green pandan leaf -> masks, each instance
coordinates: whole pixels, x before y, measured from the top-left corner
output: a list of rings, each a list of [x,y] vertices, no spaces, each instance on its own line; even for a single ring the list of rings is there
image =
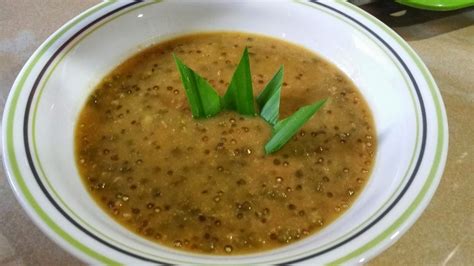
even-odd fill
[[[268,154],[275,152],[282,148],[298,131],[315,113],[323,107],[327,100],[328,99],[324,99],[317,102],[311,105],[308,105],[300,108],[294,113],[288,117],[283,120],[279,121],[274,127],[272,136],[265,146],[265,152]]]
[[[280,100],[282,83],[283,83],[284,68],[282,65],[270,81],[265,87],[256,100],[258,105],[260,109],[260,116],[270,124],[274,125],[278,122],[279,114]]]
[[[241,114],[246,115],[255,115],[254,97],[253,95],[252,80],[250,70],[249,57],[247,48],[245,48],[241,59],[239,64],[236,69],[233,75],[229,86],[223,98],[223,107],[230,110],[234,110]]]
[[[233,75],[232,79],[225,95],[221,98],[210,84],[206,80],[184,64],[180,59],[173,55],[175,61],[179,71],[190,107],[194,118],[207,118],[215,115],[225,108],[230,110],[234,110],[243,115],[256,115],[249,61],[248,49],[246,47],[238,66]],[[266,121],[273,126],[273,131],[272,136],[265,146],[265,152],[269,154],[277,151],[283,147],[314,114],[323,107],[327,99],[322,100],[310,105],[302,107],[293,114],[283,120],[279,121],[279,112],[282,82],[283,82],[284,69],[282,65],[265,87],[256,100],[258,106],[260,110],[260,116]]]
[[[185,65],[177,56],[173,54],[174,59],[179,71],[183,85],[185,89],[186,95],[191,108],[192,113],[194,118],[205,118],[214,116],[222,110],[221,101],[220,97],[215,90],[204,78],[200,76],[190,68]]]

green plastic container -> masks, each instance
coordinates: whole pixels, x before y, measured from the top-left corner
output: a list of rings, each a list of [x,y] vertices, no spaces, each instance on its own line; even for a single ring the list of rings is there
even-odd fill
[[[474,6],[474,0],[396,0],[398,3],[409,6],[422,9],[437,11],[447,11],[459,9]]]

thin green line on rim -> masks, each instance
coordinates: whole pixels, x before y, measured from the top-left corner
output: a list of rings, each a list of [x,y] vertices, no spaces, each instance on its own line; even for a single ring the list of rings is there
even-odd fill
[[[72,28],[85,19],[95,13],[113,4],[116,1],[111,1],[102,3],[93,7],[72,20],[64,26],[45,43],[41,46],[40,50],[33,55],[21,72],[16,85],[12,90],[12,94],[10,104],[5,116],[7,121],[5,130],[6,134],[5,141],[8,157],[5,162],[10,165],[12,177],[16,179],[19,188],[18,192],[22,193],[32,209],[50,229],[72,246],[92,258],[109,265],[120,265],[114,260],[100,254],[86,246],[66,232],[50,218],[40,206],[31,193],[28,188],[19,167],[15,154],[13,128],[14,128],[14,119],[19,97],[28,77],[31,73],[33,69],[46,52],[56,42]]]
[[[338,265],[348,261],[364,253],[373,248],[394,233],[398,228],[402,226],[420,205],[434,181],[438,173],[441,164],[441,160],[445,129],[442,109],[438,93],[437,94],[438,89],[432,77],[426,67],[421,60],[403,39],[385,25],[376,19],[350,4],[343,2],[344,5],[360,14],[378,26],[388,34],[406,51],[423,75],[427,82],[435,104],[438,135],[434,160],[426,182],[424,184],[418,195],[405,212],[383,232],[364,245],[345,256],[331,262],[330,265]]]
[[[134,248],[118,242],[114,239],[106,235],[98,229],[92,226],[73,211],[73,209],[66,204],[54,187],[45,172],[39,157],[36,138],[36,124],[37,112],[39,107],[39,103],[41,99],[46,85],[57,67],[68,54],[82,41],[91,34],[106,24],[118,18],[131,12],[149,5],[156,3],[160,1],[155,1],[136,6],[118,14],[117,16],[112,17],[108,20],[102,22],[75,41],[61,56],[50,69],[51,69],[42,83],[42,85],[39,90],[35,105],[34,106],[32,120],[32,132],[33,154],[39,169],[50,190],[52,191],[55,196],[68,211],[71,214],[83,224],[96,233],[104,238],[112,241],[116,244],[122,245],[131,251],[140,253],[149,256],[153,256],[153,254],[148,254]]]

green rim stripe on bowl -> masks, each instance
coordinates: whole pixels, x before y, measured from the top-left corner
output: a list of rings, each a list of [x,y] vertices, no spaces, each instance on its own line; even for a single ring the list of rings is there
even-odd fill
[[[419,147],[419,127],[420,113],[418,108],[416,108],[416,101],[412,90],[409,91],[416,114],[416,141],[412,156],[410,160],[409,166],[406,171],[402,180],[393,194],[389,198],[376,212],[363,222],[355,228],[349,232],[335,240],[325,245],[304,253],[292,256],[292,258],[304,256],[309,254],[318,252],[326,247],[332,243],[336,242],[341,239],[346,237],[358,229],[359,229],[368,223],[372,218],[378,214],[391,202],[394,197],[400,190],[406,179],[409,172],[414,164],[416,152]],[[392,61],[401,73],[407,83],[406,77],[406,73],[401,70],[400,66],[381,44],[369,34],[358,27],[353,27],[365,35],[370,39],[374,40],[374,43],[381,48]],[[336,13],[325,10],[325,9],[311,3],[299,0],[293,0],[296,2],[319,10],[335,17],[352,26],[352,22],[343,17]],[[407,87],[411,87],[413,89],[409,83]]]
[[[330,264],[335,265],[341,264],[371,249],[395,232],[397,228],[401,226],[415,210],[419,207],[421,202],[424,198],[433,183],[440,165],[441,159],[441,150],[444,145],[443,143],[444,137],[444,125],[442,117],[441,105],[436,85],[431,75],[421,60],[409,46],[394,32],[385,25],[376,19],[371,17],[352,5],[343,3],[348,7],[354,10],[377,25],[396,40],[405,50],[410,56],[422,73],[425,78],[429,83],[429,87],[435,104],[438,128],[438,135],[434,160],[426,182],[418,195],[408,208],[390,227],[366,244],[347,255],[330,263]]]
[[[367,224],[385,208],[394,198],[398,194],[406,180],[410,171],[411,171],[415,161],[417,151],[420,145],[420,133],[420,114],[419,110],[416,105],[416,100],[413,91],[411,84],[407,79],[406,73],[401,69],[399,64],[395,60],[379,42],[366,32],[362,30],[358,27],[353,27],[356,29],[374,42],[387,56],[394,64],[403,77],[407,86],[407,87],[412,88],[412,90],[409,90],[410,95],[415,112],[416,135],[415,143],[412,155],[408,166],[405,172],[401,181],[398,186],[389,198],[368,218],[359,225],[339,238],[332,241],[331,242],[319,247],[316,249],[306,252],[304,254],[317,252],[334,243],[346,237],[356,231],[362,227]],[[300,0],[294,0],[294,2],[305,5],[310,7],[315,8],[344,22],[352,26],[351,21],[347,20],[347,19],[325,9],[307,2]],[[297,256],[303,255],[302,253]]]
[[[70,46],[54,64],[46,77],[39,90],[36,102],[33,110],[32,123],[32,134],[33,152],[36,162],[41,173],[49,188],[65,208],[76,218],[83,224],[99,235],[118,244],[122,245],[127,248],[131,251],[141,253],[150,256],[154,256],[151,254],[145,253],[142,251],[118,242],[115,239],[111,238],[96,228],[92,226],[75,213],[72,208],[69,207],[57,192],[45,172],[39,157],[36,138],[36,122],[37,112],[39,107],[39,103],[41,99],[46,85],[57,67],[70,52],[82,41],[91,34],[106,24],[118,18],[131,12],[149,5],[157,3],[158,1],[146,3],[142,5],[131,8],[99,24],[94,28],[79,38],[75,43]]]
[[[22,175],[15,155],[13,130],[14,126],[14,117],[17,106],[20,93],[28,77],[38,62],[44,55],[48,49],[73,27],[91,15],[114,3],[116,1],[112,1],[108,2],[104,2],[88,10],[84,13],[64,26],[64,28],[52,36],[42,47],[36,55],[34,55],[22,74],[17,85],[13,90],[13,94],[10,107],[7,115],[6,140],[7,151],[11,167],[13,173],[13,177],[17,180],[18,186],[27,201],[31,207],[49,228],[71,245],[80,251],[93,258],[103,263],[110,265],[118,265],[119,263],[100,254],[91,249],[70,235],[54,222],[39,205],[29,190]]]
[[[43,169],[38,153],[36,143],[35,125],[36,123],[36,115],[41,97],[45,87],[51,75],[67,54],[86,37],[91,33],[113,20],[112,19],[99,25],[86,35],[82,37],[64,53],[62,57],[55,63],[40,89],[38,98],[35,105],[33,117],[33,124],[32,128],[33,134],[34,151],[35,157],[43,176],[52,191],[58,199],[68,210],[72,214],[84,224],[97,233],[114,242],[135,252],[138,252],[145,255],[156,257],[152,254],[148,254],[125,245],[122,243],[117,243],[115,240],[108,237],[103,234],[97,229],[90,225],[78,216],[62,199],[59,194],[55,191]],[[417,136],[414,150],[408,167],[402,180],[397,188],[387,201],[369,218],[351,231],[328,244],[318,247],[319,248],[306,253],[312,253],[322,249],[327,246],[344,238],[367,223],[383,209],[399,191],[402,185],[403,185],[412,166],[416,155],[416,151],[419,145],[419,117],[416,115],[416,136]],[[396,66],[404,78],[408,88],[411,87],[409,82],[407,81],[405,73],[400,68],[400,67],[382,46],[378,42],[374,42],[383,50]],[[346,19],[324,9],[317,7],[322,11],[339,19],[348,24],[351,24]],[[410,89],[409,91],[415,111],[419,115],[418,109],[417,109],[413,93]],[[371,39],[373,37],[358,28],[356,28]],[[133,9],[128,11],[129,12],[140,7],[136,7]],[[125,14],[127,14],[123,13],[113,19]],[[298,254],[297,256],[301,256],[305,254]],[[163,259],[164,258],[158,257],[157,258]]]

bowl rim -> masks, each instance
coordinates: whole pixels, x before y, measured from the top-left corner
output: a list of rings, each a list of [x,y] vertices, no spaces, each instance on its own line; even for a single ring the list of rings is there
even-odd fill
[[[50,218],[44,210],[39,209],[33,198],[24,192],[29,190],[25,185],[20,172],[11,160],[16,160],[14,155],[15,150],[13,142],[12,127],[14,115],[19,93],[23,88],[26,80],[30,78],[31,71],[46,51],[54,50],[54,55],[59,54],[62,47],[66,47],[69,42],[85,30],[91,23],[81,27],[79,23],[90,17],[96,17],[93,23],[111,14],[141,3],[139,2],[103,2],[87,10],[68,22],[52,35],[37,49],[24,66],[14,83],[8,98],[3,117],[4,126],[2,132],[4,163],[8,178],[17,198],[34,222],[50,237],[67,250],[85,261],[101,261],[108,264],[114,261],[105,256],[94,252],[86,251],[89,247],[80,247],[81,243],[76,240],[76,244],[65,236],[70,236],[54,223],[54,219]],[[371,258],[385,249],[393,243],[414,223],[428,204],[440,180],[447,157],[448,133],[447,120],[443,102],[438,89],[430,73],[421,60],[405,41],[390,29],[375,18],[356,7],[344,2],[327,4],[323,2],[309,3],[304,2],[309,6],[318,5],[339,14],[356,23],[369,32],[376,34],[368,27],[336,7],[341,6],[350,9],[371,21],[373,27],[383,30],[405,49],[417,66],[418,70],[423,74],[423,78],[430,84],[431,93],[436,104],[436,115],[438,119],[438,145],[436,151],[436,157],[430,173],[430,182],[425,184],[422,191],[417,198],[414,206],[410,206],[388,230],[397,230],[397,234],[386,243],[386,238],[392,235],[386,231],[368,243],[351,253],[333,262],[337,264],[345,262],[363,254],[365,258]],[[75,33],[67,41],[61,40],[61,36],[71,32]],[[106,14],[107,7],[118,6]],[[298,262],[308,258],[307,257],[288,262]],[[59,48],[52,48],[55,44],[60,44]],[[380,36],[379,41],[384,42]]]

